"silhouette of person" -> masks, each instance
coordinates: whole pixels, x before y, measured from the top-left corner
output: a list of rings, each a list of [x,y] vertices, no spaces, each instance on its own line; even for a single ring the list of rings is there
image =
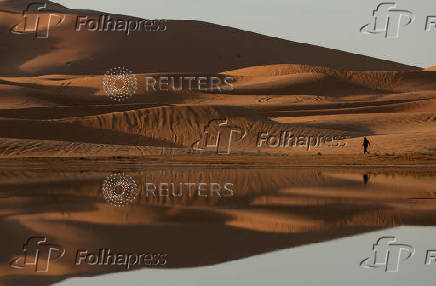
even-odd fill
[[[368,182],[369,178],[369,174],[365,174],[363,175],[363,179],[365,186]]]
[[[367,149],[371,143],[370,142],[365,136],[364,138],[362,147],[363,145],[364,149],[364,154],[366,153],[370,154],[369,153],[367,150]]]

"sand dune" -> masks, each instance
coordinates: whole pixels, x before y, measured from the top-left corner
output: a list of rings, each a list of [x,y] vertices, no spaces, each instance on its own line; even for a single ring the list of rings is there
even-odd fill
[[[234,91],[208,93],[188,90],[187,86],[183,86],[181,91],[157,92],[145,92],[144,82],[139,79],[137,94],[123,104],[115,104],[103,93],[101,85],[102,76],[84,76],[50,75],[38,77],[0,77],[4,98],[0,116],[5,127],[1,134],[5,140],[2,145],[13,144],[20,152],[11,152],[12,148],[2,149],[3,156],[30,156],[43,153],[46,148],[36,148],[28,149],[30,145],[41,146],[44,142],[65,156],[86,156],[86,150],[93,150],[92,155],[105,154],[111,149],[118,155],[138,156],[138,148],[168,148],[182,154],[190,153],[194,143],[201,138],[210,122],[228,121],[228,125],[247,132],[244,140],[232,142],[232,152],[241,152],[261,154],[276,153],[296,153],[307,154],[319,152],[337,154],[355,154],[360,152],[360,141],[362,136],[382,136],[373,139],[378,152],[430,152],[436,148],[433,138],[436,113],[436,75],[428,72],[355,72],[339,71],[329,68],[300,65],[275,65],[246,68],[209,76],[234,76]],[[347,148],[330,148],[321,146],[308,152],[301,148],[289,150],[277,148],[257,148],[259,133],[279,134],[285,130],[291,130],[297,136],[343,136],[349,139]],[[148,76],[200,76],[192,73],[136,74],[138,79]],[[102,144],[108,147],[96,148],[85,144]],[[68,148],[72,143],[79,144],[80,148]],[[216,125],[212,132],[220,132]],[[404,139],[398,141],[400,134]],[[15,129],[6,129],[11,125]]]
[[[146,91],[144,78],[152,76],[154,77],[211,76],[230,76],[234,78],[234,90],[214,94],[213,99],[218,100],[228,94],[261,95],[308,95],[336,97],[389,94],[420,92],[421,93],[434,91],[436,87],[436,74],[425,72],[353,72],[339,71],[325,68],[296,65],[276,65],[272,66],[261,66],[245,69],[225,72],[221,74],[209,73],[166,73],[136,74],[138,85],[136,96],[126,103],[173,104],[200,102],[205,99],[209,99],[211,95],[203,92],[189,91],[187,86],[182,86],[183,91],[162,92],[154,92],[150,89]],[[113,104],[103,92],[102,87],[102,76],[82,76],[48,75],[40,77],[1,77],[0,82],[4,95],[19,95],[32,96],[56,105],[105,104]],[[275,69],[276,75],[271,74]],[[371,100],[378,100],[372,96]]]
[[[333,94],[333,90],[340,93],[345,87],[348,94],[369,92],[381,91],[394,92],[403,92],[421,90],[434,90],[436,87],[435,81],[436,75],[432,73],[424,73],[416,71],[407,71],[403,72],[395,71],[390,72],[384,71],[359,72],[353,71],[341,71],[329,68],[319,66],[297,65],[271,65],[267,66],[259,66],[246,68],[224,72],[224,74],[236,77],[240,82],[246,82],[259,85],[263,82],[270,82],[273,89],[275,82],[286,82],[285,79],[289,79],[288,85],[301,85],[310,81],[311,83],[306,90],[301,90],[301,92],[314,92],[316,87],[319,88],[318,93],[323,92]],[[329,82],[323,83],[321,80],[329,79]]]
[[[418,68],[355,54],[265,36],[255,33],[198,21],[167,21],[167,32],[141,32],[127,36],[122,32],[90,32],[86,30],[75,32],[77,15],[96,15],[91,11],[69,10],[57,4],[52,4],[48,6],[66,17],[62,25],[50,29],[50,37],[39,42],[37,46],[30,48],[34,42],[34,37],[30,35],[17,36],[9,33],[9,28],[21,22],[23,17],[19,12],[24,10],[29,1],[3,1],[0,10],[0,26],[3,42],[0,52],[0,58],[3,64],[0,68],[0,75],[81,74],[85,71],[89,74],[102,74],[111,67],[122,65],[128,67],[136,72],[219,72],[232,69],[258,65],[279,64],[297,64],[316,65],[347,70],[421,70]],[[111,64],[107,63],[106,59],[111,59]],[[121,16],[130,19],[134,17]]]
[[[66,261],[74,258],[74,249],[111,247],[123,251],[164,250],[172,256],[167,267],[190,267],[210,265],[263,253],[399,225],[435,225],[436,107],[436,74],[433,67],[426,70],[380,59],[270,37],[229,27],[198,21],[166,21],[168,31],[136,33],[73,31],[78,15],[98,17],[98,11],[74,10],[49,2],[49,8],[66,19],[59,25],[51,25],[48,39],[35,39],[35,34],[10,34],[11,27],[22,32],[23,10],[32,0],[0,1],[0,164],[0,225],[8,238],[1,248],[0,285],[46,285],[75,275],[93,275],[124,270],[111,268],[72,267]],[[36,275],[31,271],[12,275],[6,261],[22,246],[23,237],[43,233],[68,248],[65,259],[52,265],[48,275]],[[194,196],[181,199],[145,196],[145,184],[151,182],[180,182],[234,183],[235,195],[228,199]],[[165,91],[146,90],[144,78],[149,77],[233,77],[233,90],[192,90],[185,82],[180,89]],[[102,180],[111,173],[122,171],[134,177],[140,192],[133,204],[123,208],[115,208],[104,202],[101,186]],[[104,72],[115,66],[125,66],[133,71],[137,81],[136,92],[127,101],[115,102],[105,94],[102,83]],[[370,154],[362,154],[363,136],[371,141]],[[32,12],[29,17],[47,19],[48,13]],[[132,20],[137,18],[111,15]],[[364,164],[371,169],[360,170]]]

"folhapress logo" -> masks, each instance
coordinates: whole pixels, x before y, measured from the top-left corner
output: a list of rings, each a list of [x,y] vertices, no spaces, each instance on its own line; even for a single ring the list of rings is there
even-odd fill
[[[52,244],[47,242],[47,238],[44,236],[38,237],[30,237],[23,246],[23,251],[24,255],[14,258],[9,261],[9,265],[13,268],[21,269],[28,268],[34,268],[34,272],[48,272],[49,268],[50,262],[58,260],[62,258],[65,253],[65,249],[60,246],[56,244]]]
[[[48,3],[34,2],[29,4],[22,14],[23,15],[23,19],[21,23],[17,24],[10,28],[11,33],[20,35],[27,34],[35,34],[35,37],[41,39],[47,39],[49,36],[49,32],[51,28],[60,25],[65,19],[65,15],[58,14],[55,10],[51,10],[47,7]]]
[[[362,33],[371,34],[383,34],[385,38],[389,38],[390,39],[399,37],[400,29],[411,24],[415,19],[415,17],[411,11],[398,9],[395,2],[386,2],[378,5],[376,10],[373,11],[373,21],[363,26],[360,30]]]
[[[196,141],[192,144],[192,149],[195,151],[206,151],[204,150],[216,151],[217,154],[230,154],[231,150],[232,142],[236,141],[240,141],[244,139],[247,133],[244,129],[234,126],[230,126],[227,120],[222,119],[220,120],[212,120],[205,128],[203,134],[201,134],[200,139]]]
[[[396,237],[382,237],[377,240],[377,243],[373,244],[373,250],[370,256],[362,261],[359,266],[370,269],[378,269],[376,268],[384,269],[385,272],[398,272],[399,268],[400,262],[404,261],[412,257],[415,253],[415,249],[411,246],[406,244],[402,244],[396,243]]]

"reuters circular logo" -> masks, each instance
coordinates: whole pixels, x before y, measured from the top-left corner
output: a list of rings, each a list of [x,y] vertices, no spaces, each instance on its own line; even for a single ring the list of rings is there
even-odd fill
[[[110,204],[114,206],[120,207],[125,206],[133,202],[136,197],[138,192],[138,188],[136,183],[133,178],[122,173],[117,173],[106,177],[103,183],[102,188],[103,195],[105,200]]]
[[[136,77],[134,73],[128,69],[124,67],[114,67],[106,72],[103,78],[102,84],[105,94],[115,101],[121,102],[126,100],[133,96],[136,92],[137,88],[137,81]]]

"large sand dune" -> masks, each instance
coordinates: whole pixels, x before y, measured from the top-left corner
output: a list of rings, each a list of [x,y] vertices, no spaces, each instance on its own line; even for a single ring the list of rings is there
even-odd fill
[[[228,125],[248,132],[243,139],[232,143],[232,153],[297,153],[308,154],[320,152],[327,154],[360,154],[362,136],[372,136],[373,150],[379,153],[432,152],[436,147],[436,73],[423,71],[397,72],[350,72],[304,65],[273,65],[253,67],[224,72],[220,74],[182,73],[137,74],[139,92],[123,104],[114,103],[104,94],[101,84],[103,76],[79,76],[57,75],[34,77],[0,77],[2,91],[0,115],[2,124],[1,135],[4,139],[2,152],[3,156],[41,156],[42,148],[29,149],[22,146],[49,144],[57,156],[68,150],[63,156],[86,156],[86,149],[93,156],[107,156],[109,151],[116,155],[138,156],[138,148],[171,148],[181,154],[191,153],[194,142],[200,139],[211,122],[226,121]],[[141,78],[152,76],[197,75],[234,77],[234,90],[223,93],[192,91],[185,86],[179,91],[146,92]],[[346,148],[330,148],[323,146],[308,151],[303,148],[258,148],[258,133],[278,134],[289,129],[297,136],[345,136],[348,141]],[[81,144],[79,148],[67,148],[72,143]],[[96,148],[91,144],[101,144],[106,147]],[[14,140],[15,151],[10,146],[10,140]],[[219,133],[219,128],[215,126],[214,132]],[[74,151],[81,150],[77,155]]]
[[[321,66],[347,70],[419,70],[419,68],[364,56],[265,36],[255,33],[198,21],[167,21],[167,32],[137,32],[128,36],[122,32],[92,32],[85,30],[75,31],[78,15],[85,15],[97,17],[98,13],[92,11],[70,10],[57,4],[48,5],[49,9],[53,10],[65,18],[62,24],[51,28],[48,39],[40,39],[35,46],[35,35],[16,35],[9,33],[9,29],[23,20],[22,12],[30,1],[3,1],[0,10],[0,32],[2,39],[0,50],[0,59],[2,63],[0,75],[39,75],[56,73],[61,74],[100,74],[114,66],[124,65],[137,72],[215,72],[258,65],[281,64],[301,64]],[[120,16],[126,19],[133,19],[132,17]],[[44,13],[41,11],[33,11],[33,13]]]
[[[111,268],[72,267],[64,261],[52,265],[49,274],[37,276],[31,271],[13,275],[6,261],[16,254],[25,237],[41,232],[68,248],[66,259],[73,259],[73,249],[111,247],[127,251],[150,249],[163,249],[172,255],[168,267],[189,267],[211,265],[267,252],[399,225],[435,225],[434,171],[436,163],[436,71],[433,67],[426,70],[388,61],[276,38],[199,21],[168,21],[166,32],[139,32],[129,36],[116,32],[74,32],[77,15],[98,16],[98,11],[74,10],[49,2],[49,8],[66,18],[61,25],[51,27],[48,39],[36,39],[34,34],[13,35],[9,30],[23,20],[23,10],[32,0],[0,1],[0,224],[8,238],[1,248],[0,285],[46,285],[75,275],[94,275],[123,270]],[[144,197],[144,184],[151,182],[233,182],[236,196],[227,199],[188,197],[180,200]],[[125,208],[115,208],[103,201],[101,182],[108,174],[122,170],[134,177],[140,192],[134,203]],[[145,77],[233,77],[232,89],[191,89],[185,83],[178,89],[155,91],[146,89]],[[116,66],[124,66],[132,70],[137,81],[136,93],[123,102],[115,102],[106,95],[102,84],[105,71]],[[363,136],[371,141],[370,154],[362,154]],[[41,10],[29,16],[48,17]],[[297,144],[297,138],[302,138],[303,144]]]

